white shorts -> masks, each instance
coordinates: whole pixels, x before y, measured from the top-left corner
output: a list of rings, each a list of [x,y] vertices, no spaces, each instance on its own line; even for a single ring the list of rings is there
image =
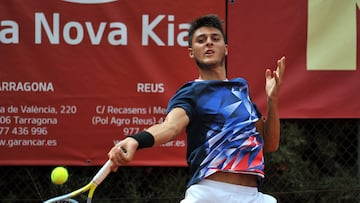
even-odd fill
[[[275,198],[269,195],[258,192],[258,188],[231,184],[216,181],[208,180],[203,180],[198,183],[191,186],[186,190],[185,197],[180,203],[217,203],[221,202],[226,203],[276,203],[277,201]]]

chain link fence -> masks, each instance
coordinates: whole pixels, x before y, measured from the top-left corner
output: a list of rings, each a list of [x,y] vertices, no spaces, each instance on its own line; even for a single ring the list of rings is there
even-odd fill
[[[279,203],[349,203],[360,202],[360,167],[359,147],[360,135],[360,119],[319,119],[307,120],[281,120],[282,132],[281,143],[279,151],[266,155],[266,177],[263,192],[271,194],[277,198]],[[178,202],[183,198],[186,182],[188,178],[188,169],[184,167],[122,167],[115,173],[111,173],[98,188],[92,202],[121,202],[128,203],[167,202],[171,203]],[[0,166],[0,196],[1,202],[40,202],[54,196],[70,192],[91,180],[99,167],[68,167],[70,177],[67,183],[60,186],[51,184],[50,174],[53,167],[17,166]],[[86,202],[86,195],[76,198],[80,202]]]

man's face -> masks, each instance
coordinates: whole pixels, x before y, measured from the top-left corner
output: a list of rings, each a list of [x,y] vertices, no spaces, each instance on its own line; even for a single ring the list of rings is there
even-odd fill
[[[192,48],[189,48],[189,54],[191,58],[194,58],[198,66],[202,69],[208,69],[210,68],[224,65],[225,56],[227,55],[227,46],[221,33],[218,29],[211,27],[201,27],[195,31],[193,36],[192,43]]]

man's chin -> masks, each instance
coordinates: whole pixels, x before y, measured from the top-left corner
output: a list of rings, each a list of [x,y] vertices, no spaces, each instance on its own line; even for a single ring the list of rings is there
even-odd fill
[[[217,66],[217,63],[211,62],[204,62],[196,61],[197,66],[201,69],[204,70],[209,70]]]

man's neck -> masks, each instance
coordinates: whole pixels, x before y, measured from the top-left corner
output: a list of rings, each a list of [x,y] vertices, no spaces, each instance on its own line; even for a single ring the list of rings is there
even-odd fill
[[[220,66],[219,67],[211,69],[207,69],[205,70],[203,69],[199,69],[199,80],[226,80],[226,71],[224,67]]]

